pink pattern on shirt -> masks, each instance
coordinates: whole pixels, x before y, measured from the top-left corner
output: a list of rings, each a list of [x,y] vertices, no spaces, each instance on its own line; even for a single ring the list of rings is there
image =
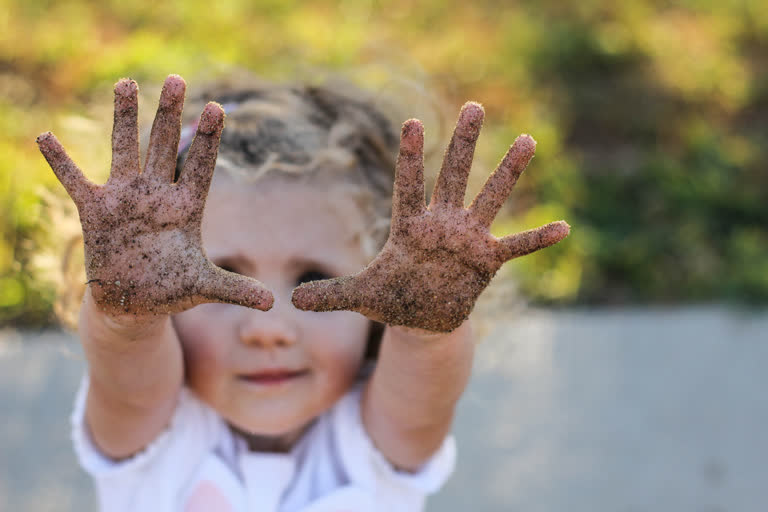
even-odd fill
[[[200,482],[191,495],[186,505],[185,512],[208,512],[212,511],[223,512],[232,512],[233,508],[231,504],[215,484],[208,480]]]

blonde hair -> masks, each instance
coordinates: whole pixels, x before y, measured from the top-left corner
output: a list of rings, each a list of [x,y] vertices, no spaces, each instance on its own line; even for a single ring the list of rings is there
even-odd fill
[[[219,149],[217,169],[241,180],[255,181],[271,175],[286,179],[319,182],[325,185],[344,185],[351,199],[360,207],[367,227],[363,244],[367,255],[372,259],[388,237],[395,163],[399,138],[392,122],[378,109],[372,97],[348,83],[322,86],[301,84],[277,84],[261,81],[253,77],[236,76],[211,83],[193,98],[185,110],[191,114],[185,120],[188,134],[194,126],[196,113],[209,101],[216,101],[225,107],[227,118]],[[177,174],[181,171],[187,148],[183,137],[177,167]]]

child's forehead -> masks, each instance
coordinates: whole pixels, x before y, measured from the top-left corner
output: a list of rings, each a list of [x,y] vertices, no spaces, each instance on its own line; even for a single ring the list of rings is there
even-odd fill
[[[214,179],[203,219],[203,240],[210,257],[215,258],[233,254],[247,254],[249,258],[260,263],[312,258],[331,263],[336,260],[365,264],[375,254],[371,251],[365,218],[353,196],[346,194],[343,186],[338,184],[320,188],[301,181],[277,178],[266,178],[257,182],[243,183],[230,177],[220,176]]]
[[[299,225],[292,228],[310,228],[320,222],[328,222],[334,224],[339,230],[348,232],[351,237],[358,237],[366,228],[365,199],[357,187],[341,180],[310,180],[305,177],[279,176],[265,176],[255,181],[245,182],[227,173],[217,173],[211,186],[212,206],[228,205],[234,210],[245,205],[252,212],[263,210],[262,214],[276,225],[291,222]]]
[[[248,176],[254,172],[250,170],[239,170],[219,159],[210,190],[227,194],[236,190],[245,195],[254,195],[281,196],[287,200],[294,196],[314,196],[320,201],[336,204],[338,197],[347,194],[351,188],[358,188],[350,181],[341,176],[325,177],[308,173],[294,174],[267,169],[258,176]]]

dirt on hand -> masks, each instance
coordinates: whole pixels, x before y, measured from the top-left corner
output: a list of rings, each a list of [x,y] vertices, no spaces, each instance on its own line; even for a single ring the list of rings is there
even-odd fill
[[[535,142],[528,134],[518,137],[471,205],[464,209],[464,197],[475,146],[485,113],[478,103],[468,102],[462,109],[437,180],[430,204],[425,204],[423,172],[423,125],[415,119],[404,122],[396,171],[391,232],[388,240],[380,253],[368,266],[356,275],[306,283],[294,290],[293,303],[300,309],[317,311],[350,310],[357,311],[376,321],[438,332],[449,332],[461,325],[468,317],[478,297],[504,262],[555,244],[570,234],[570,227],[564,220],[498,239],[490,233],[490,225],[534,154]]]
[[[206,105],[181,175],[177,182],[173,182],[186,84],[180,76],[171,75],[165,80],[151,134],[145,167],[140,167],[138,137],[138,86],[133,80],[122,79],[115,86],[115,106],[112,142],[113,156],[109,180],[102,186],[88,180],[69,157],[54,135],[49,132],[38,137],[37,142],[42,153],[78,208],[84,239],[86,272],[90,289],[97,304],[105,313],[116,316],[176,313],[205,302],[225,302],[266,310],[272,306],[273,296],[258,281],[220,269],[208,260],[202,247],[201,219],[214,169],[224,118],[223,108],[214,102]]]

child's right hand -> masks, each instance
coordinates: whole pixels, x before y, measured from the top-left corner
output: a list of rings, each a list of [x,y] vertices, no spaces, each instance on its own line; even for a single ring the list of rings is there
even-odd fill
[[[102,311],[113,317],[154,315],[176,313],[205,302],[233,303],[263,310],[271,309],[273,296],[259,281],[223,270],[208,260],[202,247],[200,223],[215,164],[225,114],[219,104],[208,103],[202,113],[196,134],[179,180],[173,183],[180,134],[182,109],[186,84],[180,76],[171,75],[165,80],[151,134],[145,166],[140,170],[137,115],[138,109],[137,84],[127,78],[115,85],[115,107],[112,143],[113,155],[110,177],[104,185],[97,185],[88,180],[70,158],[52,133],[41,134],[37,140],[40,150],[78,208],[84,236],[86,271],[93,298]]]

